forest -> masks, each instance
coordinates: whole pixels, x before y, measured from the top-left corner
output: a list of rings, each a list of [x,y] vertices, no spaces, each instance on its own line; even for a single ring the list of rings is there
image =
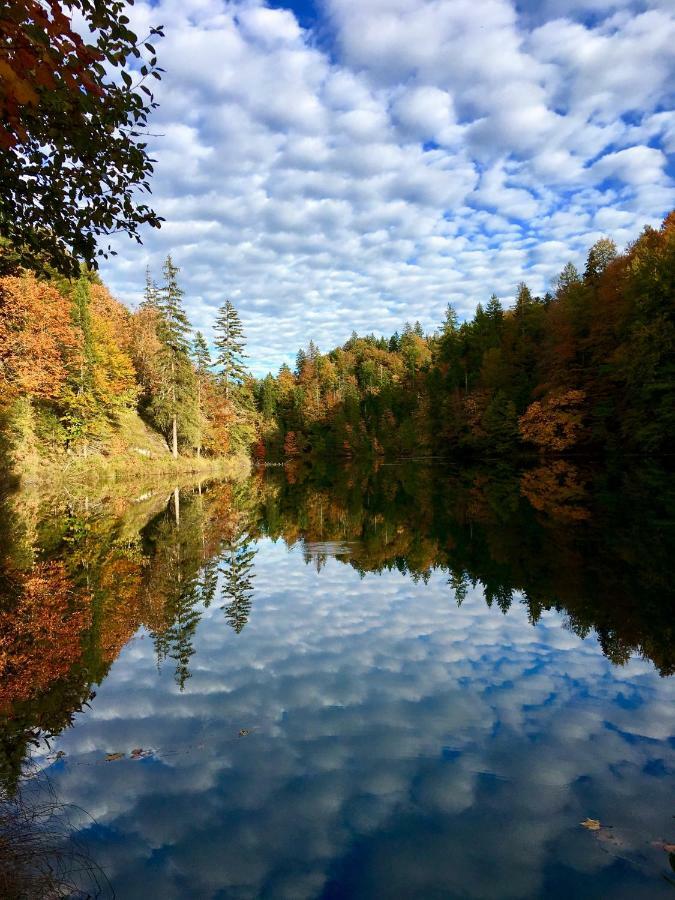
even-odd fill
[[[168,256],[163,268],[163,281],[158,285],[148,271],[143,302],[134,313],[112,297],[95,272],[84,270],[76,280],[53,272],[41,277],[26,269],[0,278],[0,452],[6,466],[22,475],[46,462],[98,455],[112,459],[129,456],[138,458],[187,455],[196,458],[246,452],[255,434],[255,414],[250,377],[246,377],[242,364],[243,334],[238,315],[228,300],[222,306],[213,329],[214,360],[204,335],[193,332],[185,310],[178,269]]]
[[[251,454],[257,461],[328,457],[512,457],[516,455],[618,454],[668,455],[675,426],[675,213],[670,214],[659,229],[647,228],[622,255],[606,237],[591,246],[582,275],[570,262],[562,269],[553,293],[535,297],[524,282],[519,285],[515,305],[505,309],[496,295],[477,305],[473,319],[462,323],[450,303],[442,325],[432,335],[410,322],[391,337],[352,335],[343,346],[322,354],[314,342],[298,352],[294,371],[285,364],[276,376],[254,379],[246,368],[244,329],[237,310],[228,299],[217,312],[211,336],[192,331],[177,267],[168,255],[159,285],[147,271],[143,303],[133,312],[112,297],[95,272],[84,268],[78,278],[21,269],[0,278],[0,447],[6,465],[21,474],[43,461],[87,456],[215,458],[234,453]]]
[[[298,352],[295,370],[283,365],[277,376],[257,381],[255,391],[262,432],[253,452],[261,459],[309,455],[376,456],[509,456],[520,453],[604,455],[620,452],[667,455],[675,428],[675,213],[670,214],[659,229],[647,228],[623,255],[607,237],[591,246],[583,274],[570,263],[563,266],[553,293],[535,297],[524,282],[518,286],[515,304],[506,310],[496,295],[477,305],[473,320],[460,323],[450,303],[441,327],[429,336],[418,323],[408,324],[390,338],[353,335],[343,346],[322,354],[314,342]]]

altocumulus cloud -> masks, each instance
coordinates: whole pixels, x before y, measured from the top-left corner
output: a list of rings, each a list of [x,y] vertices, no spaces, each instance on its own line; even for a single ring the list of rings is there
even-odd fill
[[[477,587],[457,609],[443,572],[416,586],[395,571],[361,578],[356,570],[330,559],[320,575],[304,564],[300,545],[289,554],[281,543],[258,544],[254,601],[248,625],[238,636],[226,624],[218,602],[203,611],[185,693],[178,693],[169,664],[158,675],[151,641],[138,639],[126,647],[88,709],[56,743],[68,756],[50,770],[59,798],[73,804],[72,816],[123,898],[185,897],[233,897],[316,898],[336,873],[349,897],[423,897],[444,895],[481,898],[546,896],[546,875],[556,854],[574,869],[599,875],[617,861],[577,825],[591,810],[615,827],[623,856],[645,860],[656,873],[664,852],[649,844],[673,813],[662,777],[673,770],[674,686],[640,658],[614,670],[591,637],[582,640],[563,628],[560,615],[546,611],[535,628],[528,621],[526,607],[517,601],[506,616],[486,605]],[[622,893],[610,886],[605,896],[652,899],[670,891],[665,881],[632,879],[637,870],[619,869]],[[153,759],[103,763],[104,751],[155,747]],[[252,731],[245,739],[237,736],[243,725]]]
[[[248,337],[252,368],[259,374],[279,365],[312,336],[325,348],[344,341],[353,329],[388,334],[410,319],[433,329],[450,301],[464,317],[495,290],[508,303],[523,276],[535,291],[545,291],[567,258],[581,264],[589,244],[606,234],[624,246],[644,224],[655,224],[675,203],[672,157],[675,146],[675,13],[670,0],[529,0],[520,4],[500,0],[324,0],[310,28],[302,28],[293,9],[219,0],[165,0],[134,6],[133,25],[141,34],[150,23],[165,23],[160,59],[167,72],[156,93],[161,106],[153,118],[154,205],[167,221],[160,232],[146,234],[144,248],[116,240],[119,255],[104,265],[103,275],[118,295],[133,304],[140,299],[145,265],[157,270],[169,250],[181,267],[188,307],[195,326],[207,331],[222,300],[229,296],[240,309]]]

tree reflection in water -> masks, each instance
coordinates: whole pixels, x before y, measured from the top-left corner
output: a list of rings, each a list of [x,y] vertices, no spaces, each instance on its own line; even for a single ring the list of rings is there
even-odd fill
[[[257,470],[247,481],[150,488],[96,499],[56,500],[18,493],[5,499],[2,515],[13,527],[2,529],[0,560],[0,781],[12,792],[31,742],[60,732],[86,704],[125,644],[141,629],[153,639],[158,667],[171,664],[181,691],[190,677],[195,635],[203,611],[219,597],[225,621],[239,635],[255,611],[254,579],[256,542],[263,537],[303,545],[305,560],[319,571],[329,555],[364,574],[394,569],[421,583],[436,569],[447,574],[448,598],[461,605],[469,586],[481,585],[485,601],[507,613],[513,603],[526,603],[530,621],[535,624],[545,609],[566,612],[568,627],[582,638],[594,630],[607,657],[618,666],[637,653],[651,660],[662,676],[674,672],[672,559],[675,551],[673,476],[655,468],[596,472],[561,459],[525,472],[507,468],[448,470],[442,467],[405,463],[364,469],[342,464],[306,467],[296,461],[286,470]]]

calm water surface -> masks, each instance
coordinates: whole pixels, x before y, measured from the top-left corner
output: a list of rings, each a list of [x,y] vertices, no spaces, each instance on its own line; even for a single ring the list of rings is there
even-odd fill
[[[144,898],[675,898],[674,816],[675,716],[672,561],[675,553],[673,478],[655,471],[593,477],[564,462],[526,472],[450,471],[411,465],[256,472],[246,483],[147,487],[99,499],[12,496],[6,500],[0,614],[0,770],[5,792],[35,803],[46,777],[68,824],[68,836],[100,872],[101,896]],[[90,876],[72,871],[70,878],[92,893]],[[580,826],[587,818],[600,821],[599,831]]]

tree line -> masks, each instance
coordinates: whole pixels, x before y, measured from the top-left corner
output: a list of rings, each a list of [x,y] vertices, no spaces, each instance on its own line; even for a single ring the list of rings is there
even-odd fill
[[[144,299],[134,313],[113,298],[95,273],[84,271],[75,281],[54,274],[47,280],[27,271],[0,278],[0,428],[5,454],[16,462],[32,454],[72,453],[85,456],[98,449],[111,455],[128,450],[120,424],[126,412],[136,412],[165,438],[175,458],[181,453],[217,455],[248,449],[256,433],[252,382],[244,367],[244,334],[237,311],[228,299],[220,309],[213,328],[214,359],[204,334],[193,331],[185,309],[178,268],[169,255],[163,267],[160,285],[147,272]]]
[[[648,228],[620,255],[613,241],[605,238],[591,246],[583,274],[570,263],[563,268],[553,292],[535,297],[525,283],[519,284],[515,305],[506,310],[496,295],[477,305],[473,320],[461,323],[450,303],[440,329],[429,335],[415,322],[389,338],[354,335],[342,346],[322,354],[313,342],[298,352],[294,371],[287,365],[256,383],[255,396],[262,423],[260,437],[254,449],[257,457],[291,457],[300,455],[395,456],[463,454],[501,456],[529,449],[550,453],[629,451],[656,454],[668,453],[675,428],[675,213],[668,215],[660,229]]]

